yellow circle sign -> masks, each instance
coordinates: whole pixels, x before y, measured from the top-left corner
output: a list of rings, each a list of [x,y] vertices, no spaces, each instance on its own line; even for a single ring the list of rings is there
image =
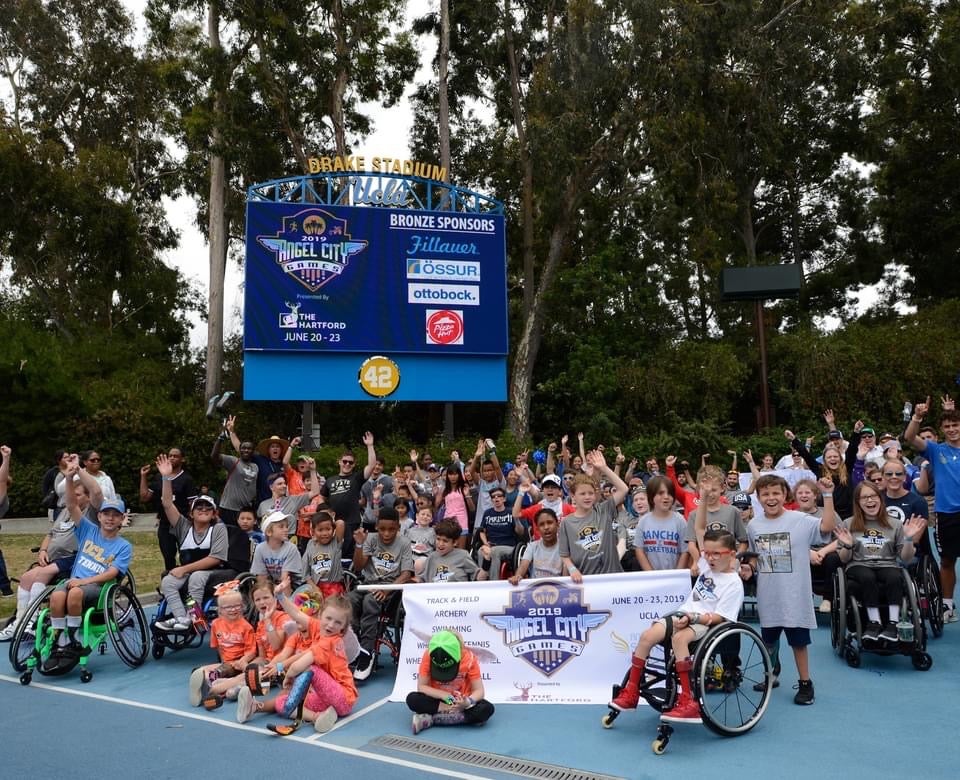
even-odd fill
[[[361,364],[359,372],[359,383],[362,389],[371,396],[382,398],[390,395],[398,388],[400,381],[400,373],[399,368],[395,362],[385,356],[375,356],[367,359]]]

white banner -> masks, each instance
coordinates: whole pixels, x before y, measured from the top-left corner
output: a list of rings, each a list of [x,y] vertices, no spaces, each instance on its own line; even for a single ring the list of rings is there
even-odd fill
[[[399,668],[391,700],[404,701],[407,693],[415,689],[419,665],[432,633],[442,629],[456,630],[479,660],[487,699],[496,702],[604,704],[610,700],[612,684],[621,682],[637,639],[653,620],[678,609],[690,592],[691,582],[688,570],[664,571],[587,576],[581,586],[573,584],[568,578],[525,580],[516,588],[505,582],[422,584],[403,587],[403,603],[406,612]]]

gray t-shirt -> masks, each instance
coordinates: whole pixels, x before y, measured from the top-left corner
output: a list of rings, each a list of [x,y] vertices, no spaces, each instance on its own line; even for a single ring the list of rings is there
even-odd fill
[[[733,534],[738,543],[746,542],[748,538],[747,527],[743,522],[739,510],[730,505],[722,504],[715,510],[708,510],[706,519],[705,530],[726,530]],[[686,524],[685,541],[697,543],[697,538],[695,530],[696,509],[690,515]]]
[[[207,556],[216,558],[223,562],[228,561],[229,537],[226,525],[219,523],[210,526],[202,536],[197,536],[194,530],[192,521],[181,514],[175,526],[171,526],[170,532],[177,538],[179,549],[184,550],[188,549],[203,550]]]
[[[60,512],[58,517],[47,533],[49,540],[46,550],[49,562],[75,555],[78,549],[76,536],[74,531],[75,525],[68,510],[64,509]],[[98,523],[97,512],[91,505],[84,513],[84,517],[94,523]]]
[[[816,628],[816,618],[813,608],[809,549],[820,540],[820,520],[799,511],[784,511],[779,517],[772,519],[762,516],[755,518],[748,526],[750,549],[759,554],[757,561],[757,605],[761,627]]]
[[[418,557],[429,555],[435,548],[436,535],[432,527],[426,526],[426,527],[415,524],[404,530],[404,535],[409,540],[413,555]]]
[[[275,511],[279,511],[290,517],[288,524],[288,532],[291,536],[296,534],[297,524],[297,516],[299,509],[307,505],[313,500],[308,492],[296,495],[289,495],[280,499],[280,505],[278,510],[276,500],[271,497],[260,504],[257,510],[257,515],[260,520]]]
[[[422,577],[423,582],[465,582],[474,580],[478,567],[465,549],[453,548],[443,555],[435,551],[429,554],[427,559]]]
[[[617,536],[613,527],[616,510],[616,506],[611,498],[594,505],[590,514],[581,518],[574,514],[567,515],[559,527],[559,545],[561,557],[569,557],[582,574],[598,574],[622,572],[617,546]]]
[[[528,572],[529,578],[545,578],[561,576],[563,572],[559,542],[550,547],[545,546],[541,538],[528,544],[523,553],[522,560],[530,561]]]
[[[687,525],[679,513],[671,512],[669,517],[662,519],[656,517],[652,512],[647,512],[639,521],[636,531],[635,543],[641,548],[655,570],[676,569],[681,555],[687,550],[684,542]]]
[[[873,521],[867,521],[863,532],[851,532],[854,547],[847,568],[858,566],[867,566],[873,568],[895,568],[899,566],[897,560],[905,539],[902,523],[894,520],[891,528],[886,528]],[[845,520],[845,525],[849,529],[852,518]]]
[[[227,477],[220,499],[220,507],[234,511],[250,507],[255,504],[257,493],[257,478],[259,469],[256,463],[243,461],[236,457],[228,455],[220,455],[221,464],[227,472]]]
[[[390,545],[384,545],[378,533],[372,533],[367,535],[363,545],[363,554],[368,558],[363,570],[363,581],[367,584],[392,582],[398,578],[401,572],[405,571],[414,572],[413,558],[409,540],[399,533]]]
[[[298,583],[303,571],[302,559],[297,547],[286,540],[278,550],[270,549],[269,542],[265,541],[257,545],[251,565],[250,570],[253,575],[267,574],[276,584],[280,582],[286,572],[291,573],[291,583]]]
[[[311,538],[307,544],[303,556],[303,576],[315,583],[325,582],[330,583],[342,582],[343,578],[342,559],[342,543],[335,539],[325,545],[319,544]]]

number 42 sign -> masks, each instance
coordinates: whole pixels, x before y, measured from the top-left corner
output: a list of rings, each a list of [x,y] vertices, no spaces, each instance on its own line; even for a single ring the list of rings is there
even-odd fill
[[[367,394],[380,398],[389,396],[398,388],[400,380],[400,373],[399,368],[393,360],[383,356],[373,356],[363,361],[360,367],[358,380],[361,387]]]

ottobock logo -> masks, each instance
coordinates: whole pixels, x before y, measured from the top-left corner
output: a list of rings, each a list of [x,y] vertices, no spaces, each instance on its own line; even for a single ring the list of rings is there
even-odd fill
[[[408,303],[419,304],[455,304],[469,306],[480,306],[480,287],[476,285],[459,285],[416,283],[408,283]]]
[[[588,605],[583,604],[583,588],[550,581],[540,581],[524,589],[510,591],[508,604],[501,613],[483,613],[480,618],[502,632],[504,642],[514,656],[522,659],[548,677],[553,674],[573,658],[581,655],[589,640],[590,631],[600,626],[611,617],[610,611],[591,611]]]
[[[410,258],[406,260],[406,273],[408,279],[479,282],[481,278],[480,263],[469,261],[446,261]]]
[[[464,341],[464,327],[462,310],[442,309],[444,310],[426,309],[426,340],[427,344],[448,345],[462,345]]]
[[[351,257],[363,251],[369,242],[362,240],[351,240],[346,221],[320,209],[310,208],[291,216],[284,216],[281,230],[271,236],[258,236],[257,241],[275,256],[275,261],[284,273],[293,278],[311,292],[315,292],[344,272]]]

